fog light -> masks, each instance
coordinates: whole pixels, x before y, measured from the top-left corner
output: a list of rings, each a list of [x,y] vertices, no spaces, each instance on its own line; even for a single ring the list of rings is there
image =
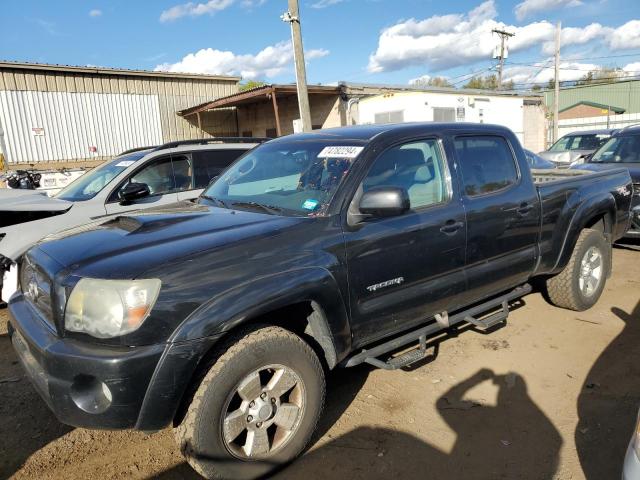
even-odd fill
[[[107,385],[99,380],[95,377],[87,375],[79,375],[75,377],[71,387],[71,397],[75,404],[82,410],[88,413],[95,414],[102,413],[108,409],[112,402],[112,394]]]

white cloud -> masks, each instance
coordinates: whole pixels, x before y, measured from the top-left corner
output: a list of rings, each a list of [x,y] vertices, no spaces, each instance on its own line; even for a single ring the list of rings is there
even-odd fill
[[[183,4],[176,5],[162,12],[160,16],[160,21],[163,22],[173,21],[185,16],[200,16],[206,14],[212,14],[216,12],[227,8],[234,3],[235,0],[210,0],[205,3],[196,3],[190,2]]]
[[[640,20],[632,20],[614,30],[609,40],[609,44],[612,49],[627,49],[640,48]]]
[[[413,65],[428,66],[436,71],[490,59],[497,40],[491,32],[492,28],[504,28],[517,35],[509,40],[509,48],[511,52],[528,49],[552,37],[554,27],[547,21],[532,23],[523,27],[508,26],[494,19],[497,15],[494,0],[488,0],[466,14],[453,14],[442,16],[433,16],[424,20],[410,19],[396,24],[382,31],[379,38],[378,48],[369,58],[368,71],[375,72],[397,70]]]
[[[238,55],[230,51],[224,51],[208,48],[186,55],[181,61],[172,64],[166,63],[156,66],[155,71],[181,72],[226,75],[239,75],[246,79],[267,78],[272,78],[288,70],[293,65],[293,52],[291,41],[283,41],[271,46],[266,47],[255,55],[247,54]],[[321,49],[312,49],[305,52],[306,60],[323,57],[329,54],[329,50]]]
[[[340,3],[341,3],[345,0],[319,0],[311,5],[312,8],[320,9],[324,8]]]
[[[89,11],[89,16],[94,18],[102,16],[103,13],[102,10],[98,9],[93,9]]]
[[[622,69],[626,74],[628,76],[636,76],[640,75],[640,62],[634,62],[624,66]]]
[[[553,10],[565,7],[573,7],[581,5],[584,3],[580,0],[526,0],[516,5],[514,10],[516,17],[520,21],[533,14],[544,11]]]
[[[539,21],[519,26],[509,25],[496,21],[497,15],[494,0],[487,0],[466,14],[435,15],[421,20],[413,18],[396,23],[380,32],[377,50],[369,56],[368,70],[373,73],[398,70],[411,66],[427,67],[436,72],[491,59],[494,48],[498,43],[498,39],[490,31],[496,27],[516,34],[507,41],[510,55],[533,48],[541,48],[542,53],[546,55],[551,54],[554,49],[555,26],[547,21]],[[562,48],[574,45],[583,45],[593,42],[599,42],[612,50],[640,48],[640,20],[632,20],[617,28],[610,27],[595,23],[581,28],[571,27],[563,28],[561,38]]]

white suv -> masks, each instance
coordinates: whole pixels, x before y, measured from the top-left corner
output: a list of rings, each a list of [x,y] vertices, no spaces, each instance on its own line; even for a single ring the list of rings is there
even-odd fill
[[[47,197],[45,193],[37,190],[22,190],[0,189],[0,286],[2,290],[2,298],[5,302],[15,288],[16,264],[21,255],[32,245],[48,235],[113,215],[197,198],[210,181],[241,155],[267,139],[226,137],[200,140],[172,142],[156,147],[130,150],[84,174],[52,197]]]

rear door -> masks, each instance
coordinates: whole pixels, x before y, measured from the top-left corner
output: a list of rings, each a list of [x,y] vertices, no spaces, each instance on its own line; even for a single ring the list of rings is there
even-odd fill
[[[198,150],[191,152],[191,166],[192,183],[189,189],[183,189],[178,192],[178,198],[181,200],[188,200],[198,197],[211,181],[215,177],[217,176],[240,156],[248,150],[246,149],[218,149],[214,150]],[[176,173],[180,169],[180,165],[175,165]]]
[[[501,292],[528,280],[534,269],[537,252],[540,210],[537,192],[530,177],[525,160],[518,162],[511,142],[517,140],[498,135],[466,135],[453,138],[467,221],[467,249],[465,267],[468,285],[465,301],[467,303]]]
[[[370,166],[349,208],[356,209],[361,193],[376,187],[402,187],[408,191],[411,209],[399,217],[373,218],[345,228],[345,238],[351,299],[352,331],[359,344],[405,329],[424,321],[435,313],[447,310],[464,290],[465,216],[463,206],[451,178],[449,166],[439,138],[426,138],[422,140],[413,140],[391,146],[382,152]]]

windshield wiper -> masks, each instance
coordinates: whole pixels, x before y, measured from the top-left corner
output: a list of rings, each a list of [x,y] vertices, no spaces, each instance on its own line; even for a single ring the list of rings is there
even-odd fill
[[[239,202],[232,202],[231,204],[232,206],[247,207],[257,207],[270,214],[274,215],[282,212],[282,208],[276,206],[263,204],[257,202],[249,201]]]
[[[214,202],[219,205],[223,207],[228,209],[230,207],[224,201],[218,198],[213,197],[208,195],[201,195],[200,197]]]

